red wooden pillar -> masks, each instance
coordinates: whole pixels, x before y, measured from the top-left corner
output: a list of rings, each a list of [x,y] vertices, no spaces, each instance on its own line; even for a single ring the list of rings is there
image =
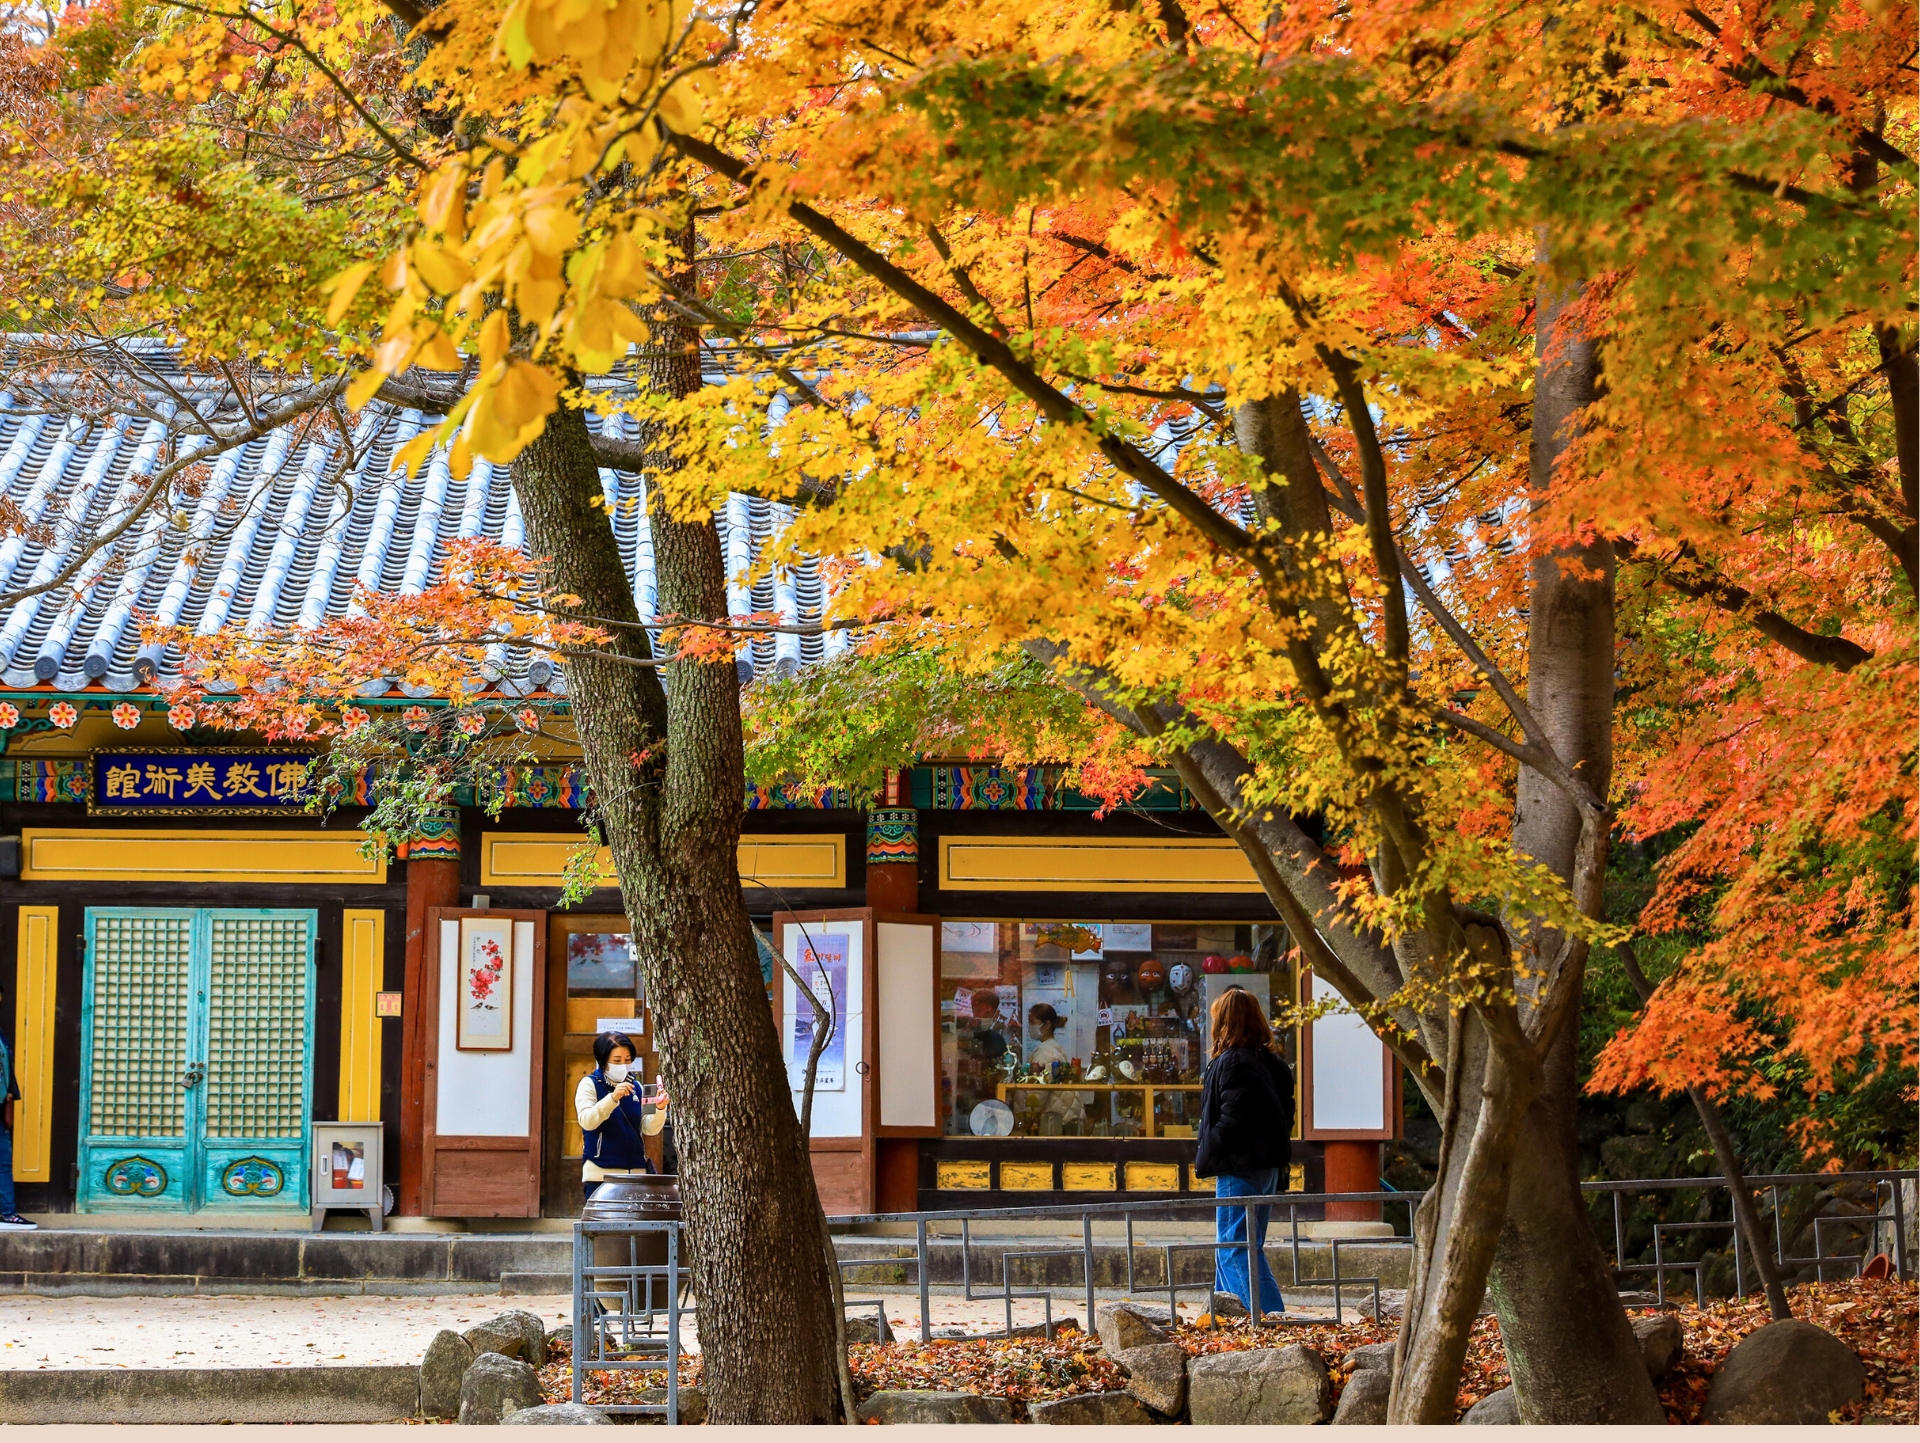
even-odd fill
[[[1380,1142],[1367,1140],[1329,1140],[1324,1143],[1324,1192],[1380,1192]],[[1382,1215],[1380,1202],[1329,1202],[1324,1210],[1328,1221],[1380,1221]]]
[[[458,811],[451,811],[422,825],[420,833],[404,842],[402,852],[407,864],[407,918],[403,1004],[402,1072],[400,1094],[398,1187],[395,1211],[398,1216],[420,1216],[422,1211],[425,1064],[437,1041],[425,1035],[427,1009],[422,991],[429,908],[457,906],[460,882],[460,821]]]

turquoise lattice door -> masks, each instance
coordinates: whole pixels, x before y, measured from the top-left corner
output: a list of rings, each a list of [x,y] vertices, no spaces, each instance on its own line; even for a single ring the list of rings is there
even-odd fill
[[[78,1206],[84,1211],[118,1209],[177,1211],[218,1208],[307,1210],[315,915],[307,911],[178,910],[93,908],[88,910]]]

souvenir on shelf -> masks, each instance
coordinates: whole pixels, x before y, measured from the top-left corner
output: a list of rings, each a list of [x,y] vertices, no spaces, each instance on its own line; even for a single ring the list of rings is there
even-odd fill
[[[1138,986],[1143,994],[1157,991],[1166,981],[1166,968],[1157,960],[1150,957],[1141,962],[1136,970],[1136,978]]]
[[[1201,965],[1202,971],[1208,974],[1223,974],[1229,971],[1229,965],[1227,960],[1224,956],[1209,953],[1204,957]]]
[[[1256,970],[1254,960],[1245,954],[1235,954],[1227,960],[1227,971],[1234,973],[1250,973]]]

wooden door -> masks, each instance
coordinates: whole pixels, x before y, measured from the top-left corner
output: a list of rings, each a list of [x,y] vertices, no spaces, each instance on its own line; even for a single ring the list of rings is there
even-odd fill
[[[81,1209],[306,1211],[317,915],[310,910],[88,908],[83,1018],[80,1195]]]
[[[640,1001],[630,957],[624,970],[615,963],[629,935],[629,921],[620,914],[552,916],[549,920],[547,944],[547,1060],[545,1081],[544,1216],[577,1218],[583,1205],[583,1137],[572,1105],[577,1084],[595,1067],[592,1045],[601,1021],[624,1020],[646,1082],[659,1081],[657,1046],[650,1012]],[[663,1166],[659,1138],[648,1139],[649,1155],[657,1168]]]
[[[803,976],[808,975],[802,951],[811,942],[832,947],[831,939],[844,939],[837,951],[844,962],[844,982],[835,985],[843,1022],[821,1070],[836,1069],[816,1085],[809,1142],[812,1164],[823,1208],[829,1216],[872,1213],[877,1205],[877,1171],[875,1142],[877,1019],[875,975],[875,923],[871,908],[774,914],[773,939]],[[796,1107],[802,1098],[805,1050],[795,1048],[796,993],[791,980],[776,962],[773,973],[772,1006]]]
[[[542,1069],[546,1050],[545,912],[535,911],[429,908],[423,984],[426,1048],[421,1169],[423,1215],[439,1217],[537,1217],[541,1209]]]

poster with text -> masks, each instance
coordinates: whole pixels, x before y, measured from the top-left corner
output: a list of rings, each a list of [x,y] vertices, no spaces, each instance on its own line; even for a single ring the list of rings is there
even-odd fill
[[[789,1059],[793,1088],[800,1091],[805,1085],[807,1059],[812,1046],[816,1017],[807,992],[821,999],[839,1019],[822,1051],[815,1071],[815,1092],[846,1090],[846,1024],[849,939],[843,935],[814,934],[803,939],[794,968],[806,982],[805,990],[795,987],[793,1029]]]

